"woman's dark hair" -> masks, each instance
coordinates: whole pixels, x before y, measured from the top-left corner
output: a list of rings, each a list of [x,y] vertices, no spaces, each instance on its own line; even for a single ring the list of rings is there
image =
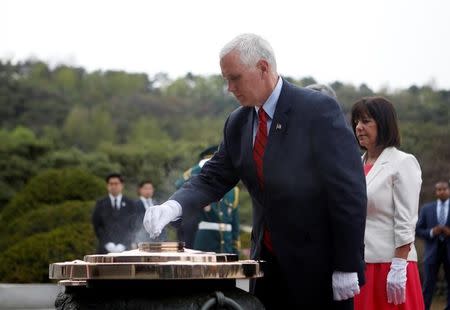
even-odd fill
[[[356,138],[356,128],[357,122],[365,117],[369,117],[374,119],[377,125],[377,146],[381,146],[384,148],[392,146],[399,147],[400,145],[400,135],[398,126],[397,115],[394,107],[390,101],[385,98],[378,96],[371,97],[365,97],[355,102],[351,111],[351,122],[353,131]]]

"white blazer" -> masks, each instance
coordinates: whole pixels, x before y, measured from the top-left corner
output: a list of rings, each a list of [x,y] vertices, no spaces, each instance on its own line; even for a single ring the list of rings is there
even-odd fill
[[[411,242],[411,249],[408,256],[408,261],[417,261],[417,254],[414,245],[416,223],[418,219],[419,197],[422,182],[420,165],[413,155],[400,151],[394,147],[387,147],[380,155],[366,177],[368,203],[365,236],[365,262],[372,263],[391,262],[396,248]],[[366,154],[362,157],[364,161]]]

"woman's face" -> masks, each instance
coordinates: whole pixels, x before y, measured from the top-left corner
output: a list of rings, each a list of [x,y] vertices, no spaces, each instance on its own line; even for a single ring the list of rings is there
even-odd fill
[[[360,119],[356,120],[355,129],[356,134],[359,144],[363,147],[368,150],[376,148],[377,142],[377,124],[375,120],[371,117],[367,115],[363,115]]]

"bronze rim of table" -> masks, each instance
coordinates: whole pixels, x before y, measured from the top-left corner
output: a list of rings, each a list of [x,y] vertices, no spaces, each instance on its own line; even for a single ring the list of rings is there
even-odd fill
[[[240,260],[236,254],[219,254],[212,252],[203,252],[184,248],[184,242],[156,242],[152,243],[140,243],[138,249],[119,253],[111,253],[103,255],[86,255],[83,260],[53,263],[49,265],[49,279],[58,280],[60,285],[69,286],[85,286],[89,280],[166,280],[207,279],[244,279],[262,277],[263,273],[260,268],[260,262],[253,260]]]

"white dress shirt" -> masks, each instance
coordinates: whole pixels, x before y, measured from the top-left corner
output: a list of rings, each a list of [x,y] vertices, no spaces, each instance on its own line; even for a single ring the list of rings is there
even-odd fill
[[[146,198],[142,196],[140,196],[140,198],[143,203],[146,210],[150,207],[154,206],[152,198]]]
[[[119,210],[121,206],[122,194],[117,195],[119,196],[114,196],[110,194],[109,195],[111,201],[111,205],[112,205],[114,209],[114,206]],[[114,201],[116,200],[116,205],[114,205]]]

